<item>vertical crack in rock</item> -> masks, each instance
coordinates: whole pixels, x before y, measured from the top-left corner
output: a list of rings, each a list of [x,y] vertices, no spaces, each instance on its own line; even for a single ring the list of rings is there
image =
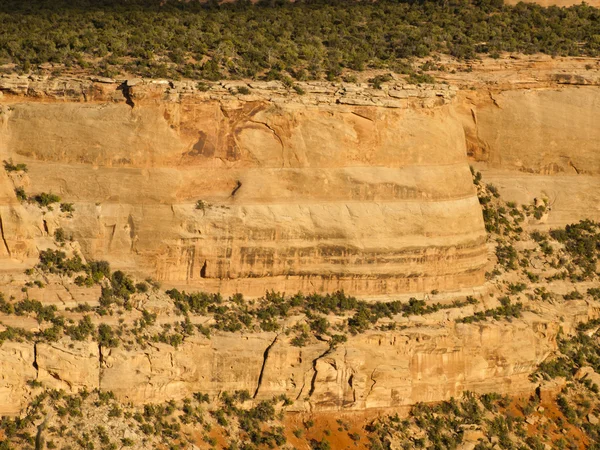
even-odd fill
[[[570,159],[568,163],[571,168],[573,168],[578,175],[581,174],[580,168],[579,170],[576,166],[575,166],[571,160]]]
[[[501,109],[501,108],[497,101],[493,96],[493,94],[490,90],[489,92],[489,96],[493,103],[496,107]]]
[[[268,123],[255,120],[250,120],[250,122],[258,124],[265,126],[268,130],[270,130],[278,141],[281,147],[282,153],[282,168],[285,167],[285,158],[284,160],[285,152],[285,148],[283,140],[281,138],[274,128],[268,124]]]
[[[234,197],[238,191],[240,189],[242,185],[241,181],[238,180],[237,179],[235,188],[232,190],[231,197]]]
[[[101,389],[102,371],[103,362],[104,362],[101,344],[99,342],[98,347],[98,358],[99,362],[98,373],[98,389]]]
[[[135,104],[133,101],[129,86],[127,85],[127,81],[124,81],[117,89],[117,90],[121,90],[124,97],[126,101],[126,104],[130,106],[133,110]]]
[[[370,376],[370,381],[371,379],[372,383],[366,396],[365,397],[365,401],[371,393],[372,393],[373,389],[377,382],[374,378],[374,375],[377,369],[376,367],[372,372]]]
[[[207,276],[207,260],[205,260],[203,265],[200,271],[200,277],[202,278],[206,278]]]
[[[135,245],[136,229],[132,214],[129,214],[128,218],[129,234],[131,242],[130,248],[130,252],[135,252]]]
[[[36,380],[39,376],[39,367],[37,361],[37,342],[34,342],[33,349],[33,363],[32,365],[36,371]]]
[[[308,395],[310,397],[312,396],[316,388],[316,381],[318,373],[316,366],[317,366],[317,362],[322,358],[330,354],[333,349],[333,348],[329,347],[327,350],[312,361],[313,373],[313,375],[311,379],[310,389]]]
[[[306,384],[305,380],[304,380],[301,388],[296,398],[296,400],[299,400],[301,395],[302,395],[302,393]]]
[[[44,218],[43,223],[43,227],[46,234],[49,234],[49,230],[48,225],[46,220]]]
[[[12,257],[11,252],[6,239],[4,229],[2,217],[0,214],[0,231],[1,235],[4,245],[9,257]]]
[[[105,225],[105,227],[108,231],[109,235],[108,250],[110,251],[112,247],[112,245],[116,232],[116,224],[112,225]]]
[[[194,271],[196,256],[196,248],[193,246],[188,246],[186,250],[187,265],[186,280],[190,281],[189,280],[194,278]]]
[[[253,398],[256,398],[259,392],[261,386],[264,373],[271,348],[274,346],[277,341],[279,337],[279,333],[265,350],[263,356],[263,361],[261,369],[258,380],[257,386],[253,396]]]

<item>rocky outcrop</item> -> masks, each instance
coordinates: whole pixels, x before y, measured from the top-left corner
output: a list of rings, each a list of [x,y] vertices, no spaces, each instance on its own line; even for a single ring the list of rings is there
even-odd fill
[[[1,215],[6,237],[4,258],[30,262],[58,226],[78,241],[86,258],[110,260],[113,266],[172,284],[223,292],[261,295],[267,289],[291,291],[330,291],[341,289],[360,296],[461,288],[482,283],[486,254],[482,218],[468,166],[462,127],[448,103],[456,91],[444,85],[422,88],[397,84],[378,90],[362,87],[305,84],[306,96],[289,93],[281,84],[250,84],[252,95],[232,95],[236,85],[213,85],[209,91],[200,91],[191,84],[126,82],[22,80],[5,79],[0,149],[3,158],[28,163],[27,175],[3,175],[2,188],[8,198]],[[35,205],[20,205],[10,193],[17,184],[30,193],[52,192],[76,206],[72,218],[55,211],[43,215]]]
[[[464,126],[469,155],[484,175],[485,180],[499,188],[503,198],[522,204],[532,204],[536,199],[547,198],[552,211],[544,220],[542,226],[561,226],[586,218],[600,221],[600,177],[600,162],[597,152],[597,143],[600,139],[600,129],[596,124],[596,118],[600,112],[600,88],[596,79],[598,71],[591,71],[586,77],[590,85],[577,85],[576,80],[583,77],[564,76],[559,79],[571,84],[533,89],[492,90],[487,87],[476,92],[462,92],[456,107]]]
[[[219,334],[210,338],[190,337],[178,348],[158,343],[142,348],[102,348],[90,343],[73,343],[68,339],[52,344],[5,343],[0,347],[1,375],[0,403],[3,414],[17,414],[27,402],[27,381],[36,379],[46,386],[71,392],[98,387],[113,392],[119,400],[137,405],[186,397],[198,391],[216,396],[223,391],[248,390],[258,400],[284,394],[295,401],[293,410],[356,410],[405,406],[421,402],[438,401],[459,395],[463,390],[517,394],[532,388],[527,376],[555,347],[556,325],[534,318],[511,323],[449,324],[435,327],[410,327],[400,331],[370,332],[352,337],[332,350],[327,342],[317,342],[300,348],[292,346],[288,337],[271,333],[248,334]]]
[[[0,347],[0,393],[0,416],[18,414],[28,402],[29,395],[29,388],[26,381],[35,380],[36,376],[35,359],[35,347],[30,343],[4,342]]]
[[[553,89],[504,91],[464,95],[471,108],[471,126],[467,128],[470,146],[470,152],[477,160],[486,162],[490,168],[496,169],[519,170],[527,173],[546,174],[585,174],[596,175],[600,174],[600,161],[597,156],[597,143],[600,138],[600,129],[596,124],[596,116],[600,103],[600,88],[596,86],[571,86]]]

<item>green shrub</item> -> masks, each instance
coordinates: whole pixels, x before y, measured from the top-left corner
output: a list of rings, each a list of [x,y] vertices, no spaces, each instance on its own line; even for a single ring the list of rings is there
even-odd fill
[[[7,162],[5,159],[3,162],[6,172],[27,172],[28,170],[27,165],[24,163],[20,163],[14,164],[11,158]]]
[[[74,203],[62,203],[61,202],[60,207],[61,212],[69,213],[73,213],[75,210],[73,204]]]
[[[54,194],[50,193],[46,193],[42,192],[42,193],[36,195],[32,197],[32,200],[37,203],[41,207],[49,207],[51,204],[60,202],[60,197]]]
[[[22,187],[18,187],[16,188],[15,189],[15,194],[18,200],[22,202],[26,201],[28,198],[23,188]]]

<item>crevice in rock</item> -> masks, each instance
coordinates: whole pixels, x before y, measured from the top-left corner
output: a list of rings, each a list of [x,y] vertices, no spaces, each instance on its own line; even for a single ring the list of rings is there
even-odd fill
[[[318,361],[322,358],[328,355],[332,351],[331,347],[327,349],[327,350],[312,361],[313,373],[313,375],[311,379],[310,388],[308,395],[310,398],[314,392],[316,388],[316,381],[318,373],[316,366]]]
[[[36,371],[36,379],[38,378],[39,374],[39,367],[37,361],[37,342],[34,342],[33,349],[33,358],[34,358],[32,366],[33,366]]]
[[[131,243],[130,248],[131,253],[135,252],[135,245],[136,229],[132,214],[129,214],[128,218],[129,234]]]
[[[222,103],[219,103],[219,107],[221,112],[225,118],[229,118],[229,114]]]
[[[242,185],[241,181],[238,180],[237,179],[235,188],[232,190],[231,197],[234,197],[238,191],[240,189]]]
[[[303,383],[299,392],[295,400],[299,400],[301,396],[303,391],[304,391],[304,388],[306,384],[304,380]]]
[[[352,111],[351,113],[356,116],[369,121],[371,122],[375,122],[374,121],[372,118],[368,117],[365,115],[359,113],[355,111]]]
[[[64,382],[64,383],[68,385],[69,389],[72,390],[73,386],[71,385],[73,384],[66,380],[63,380],[60,375],[56,372],[48,372],[50,376],[51,376],[58,381]]]
[[[206,278],[207,268],[207,262],[206,259],[200,271],[200,277],[202,278]]]
[[[98,345],[98,358],[99,362],[98,373],[98,389],[101,389],[102,370],[103,362],[104,364],[104,359],[102,351],[102,347],[100,343]]]
[[[62,278],[60,282],[61,284],[65,290],[69,295],[72,301],[76,302],[76,298],[75,297],[63,279]],[[66,303],[57,293],[58,298],[66,305]],[[49,281],[47,277],[44,277],[45,280],[48,285],[49,283]]]
[[[109,229],[108,232],[110,234],[109,238],[108,247],[109,251],[112,247],[112,243],[114,239],[116,232],[116,224],[112,225],[105,225],[105,227]]]
[[[49,234],[49,230],[48,225],[46,220],[44,218],[43,223],[43,227],[46,234]]]
[[[12,257],[11,252],[6,239],[5,236],[3,223],[1,215],[0,216],[0,231],[1,235],[4,245],[9,257]]]
[[[190,281],[189,280],[194,278],[194,270],[196,258],[196,250],[195,246],[189,246],[187,249],[187,260],[188,262],[187,267],[186,280]]]
[[[581,174],[580,168],[579,170],[575,165],[574,165],[572,161],[569,160],[569,166],[575,170],[575,171],[578,175]]]
[[[129,86],[128,86],[126,81],[125,80],[117,89],[117,90],[121,90],[124,97],[126,101],[126,104],[130,106],[132,108],[134,108],[135,104],[133,101]]]
[[[263,361],[261,369],[258,380],[257,386],[253,396],[253,398],[256,398],[259,392],[261,386],[264,373],[271,348],[274,346],[278,339],[279,335],[276,335],[274,339],[271,343],[265,350],[263,356]]]
[[[373,389],[376,384],[377,381],[374,379],[374,375],[377,369],[376,367],[372,372],[370,376],[370,381],[371,379],[372,383],[366,396],[365,399],[372,393]]]
[[[489,92],[489,96],[493,103],[496,107],[501,109],[500,105],[498,103],[494,97],[493,98],[493,94],[490,90]]]
[[[279,143],[281,147],[282,153],[282,167],[286,166],[285,165],[285,161],[284,159],[285,153],[285,148],[283,140],[281,138],[274,128],[268,124],[268,123],[255,120],[251,120],[250,122],[262,125],[264,126],[272,132]]]

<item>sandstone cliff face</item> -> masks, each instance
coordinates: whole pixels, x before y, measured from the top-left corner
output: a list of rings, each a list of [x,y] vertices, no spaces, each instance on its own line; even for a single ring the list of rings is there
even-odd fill
[[[551,213],[544,221],[547,226],[560,226],[586,218],[600,220],[600,169],[597,144],[600,140],[600,128],[597,123],[600,110],[600,83],[592,74],[588,79],[565,76],[559,78],[586,85],[577,85],[505,90],[496,90],[483,89],[475,93],[464,92],[457,104],[457,111],[464,125],[469,155],[483,173],[486,180],[499,188],[504,198],[525,204],[533,202],[535,198],[547,198],[552,208]]]
[[[599,100],[598,82],[566,81],[587,86],[560,85],[551,77],[543,82],[527,81],[527,89],[502,85],[458,92],[447,87],[389,87],[380,92],[354,86],[306,85],[307,97],[291,95],[278,86],[255,85],[251,96],[232,96],[225,85],[202,94],[188,84],[85,82],[14,79],[0,81],[0,157],[28,164],[27,174],[0,174],[0,269],[6,278],[35,263],[40,249],[53,245],[53,231],[60,227],[73,236],[84,257],[109,260],[114,267],[191,288],[259,295],[271,288],[281,291],[329,291],[342,288],[351,294],[376,295],[480,285],[487,258],[481,213],[468,166],[472,162],[508,197],[525,203],[543,195],[552,201],[546,225],[563,224],[585,217],[600,218],[597,148]],[[529,389],[528,375],[554,348],[555,324],[563,312],[545,321],[533,315],[512,323],[454,324],[448,316],[428,324],[407,323],[403,330],[358,334],[331,351],[326,341],[293,348],[287,336],[264,333],[189,338],[178,349],[158,343],[144,348],[104,349],[94,344],[63,341],[51,345],[5,342],[0,348],[0,414],[19,414],[30,392],[25,381],[39,379],[45,385],[73,392],[85,387],[113,390],[119,399],[137,404],[183,397],[199,390],[212,394],[245,388],[258,399],[286,393],[300,410],[353,410],[394,407],[449,398],[465,390],[515,393]],[[28,292],[41,301],[69,306],[98,297],[98,290],[56,286]],[[14,187],[22,186],[27,193],[54,192],[76,207],[73,216],[16,200]]]
[[[215,396],[223,391],[248,390],[257,400],[283,394],[295,400],[295,410],[360,410],[368,408],[387,408],[448,399],[466,390],[481,392],[519,393],[532,388],[527,376],[555,347],[554,340],[558,326],[535,319],[511,323],[485,323],[480,325],[452,324],[428,328],[414,327],[392,332],[370,332],[350,338],[348,342],[331,351],[326,341],[299,348],[292,346],[287,336],[268,333],[246,335],[220,334],[209,339],[192,337],[177,349],[164,344],[153,344],[145,349],[99,349],[95,343],[76,343],[66,340],[53,344],[5,343],[0,347],[1,374],[0,401],[2,414],[17,414],[27,402],[27,381],[36,379],[48,387],[72,392],[97,388],[114,392],[119,400],[137,405],[185,397],[199,391]]]
[[[467,95],[472,102],[472,151],[477,159],[488,163],[490,168],[499,169],[519,170],[527,173],[548,174],[600,174],[600,161],[597,154],[597,143],[600,139],[600,128],[597,123],[597,112],[600,107],[600,89],[596,86],[572,86],[564,88],[516,90],[490,93],[487,100],[476,95],[472,96]]]
[[[32,363],[35,361],[34,348],[31,344],[27,344],[12,342],[4,342],[0,348],[0,366],[2,369],[0,372],[0,415],[7,415],[18,414],[27,403],[28,393],[29,390],[26,381],[35,379],[37,373]]]
[[[449,91],[389,90],[385,98],[322,94],[329,103],[314,105],[302,98],[272,101],[256,95],[242,101],[224,93],[217,96],[172,89],[160,84],[130,86],[123,95],[116,84],[93,83],[64,89],[62,98],[50,88],[51,95],[27,87],[30,98],[19,95],[19,86],[12,86],[4,97],[0,143],[1,158],[28,163],[27,176],[3,176],[2,226],[5,230],[4,258],[23,261],[36,256],[36,248],[43,247],[55,228],[62,227],[78,241],[86,258],[105,259],[119,267],[173,284],[229,293],[237,291],[260,296],[266,289],[316,291],[343,289],[352,294],[372,295],[457,288],[481,283],[486,258],[482,218],[468,168],[463,129],[446,100]],[[12,193],[14,185],[23,185],[27,193],[52,192],[75,204],[75,214],[69,219],[55,211],[42,216],[34,205],[20,205]],[[204,201],[203,209],[195,207],[198,200]],[[410,106],[411,97],[421,103]]]

